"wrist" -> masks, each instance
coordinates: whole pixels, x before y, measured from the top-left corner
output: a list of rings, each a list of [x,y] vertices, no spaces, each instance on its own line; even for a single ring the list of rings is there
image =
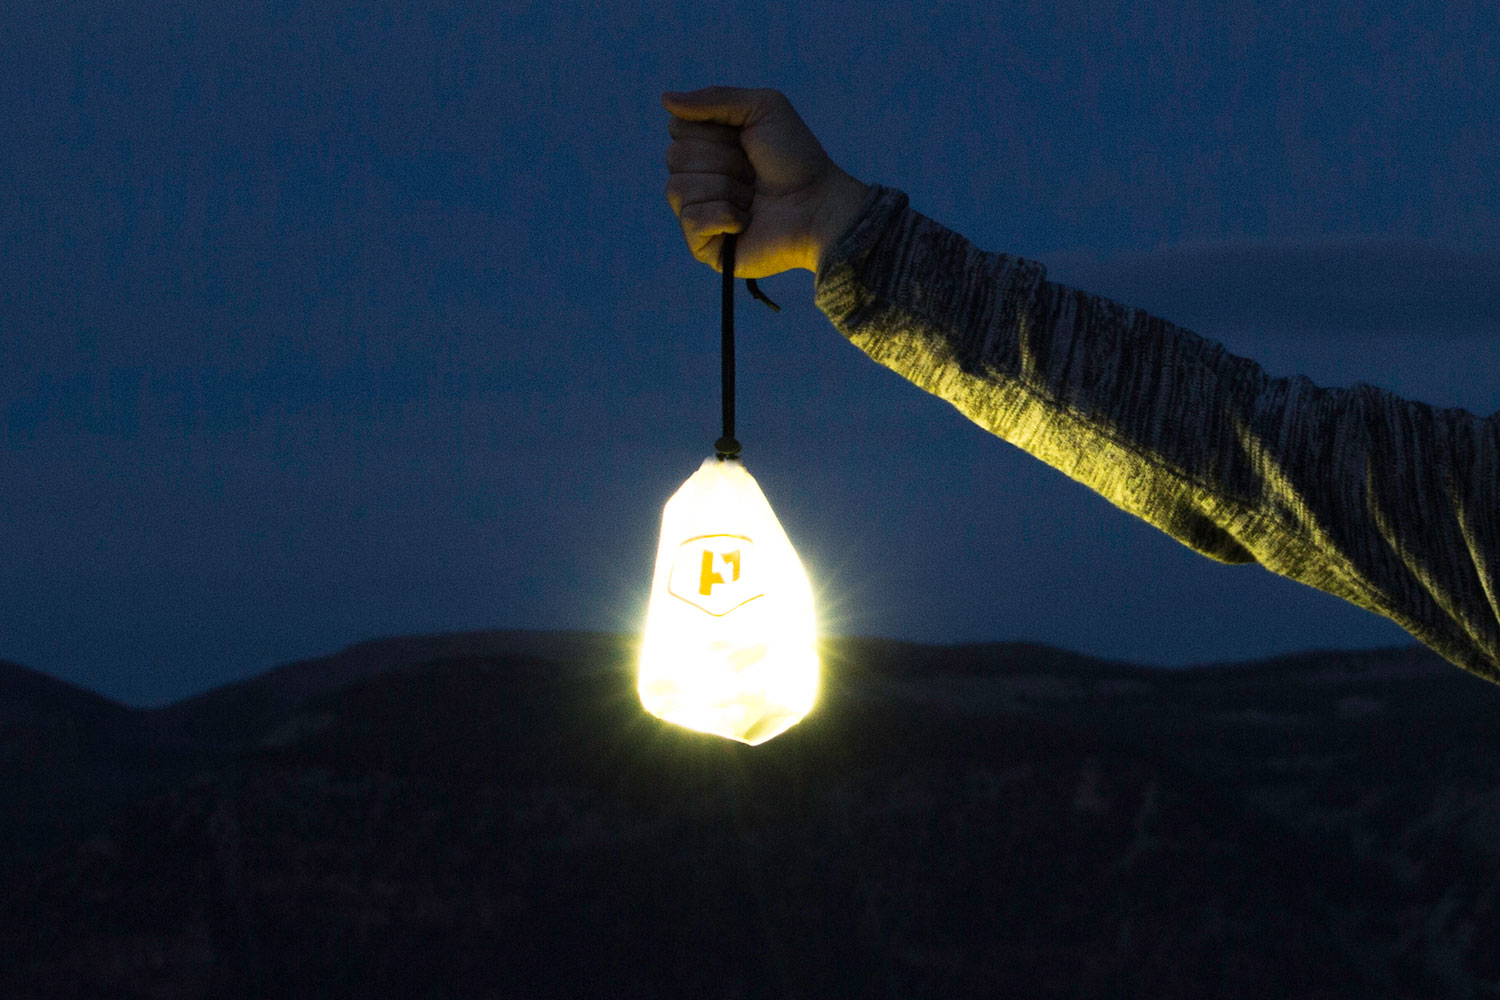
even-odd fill
[[[812,247],[803,266],[817,274],[829,252],[853,222],[869,189],[867,185],[834,166],[827,193],[814,216],[812,227]]]

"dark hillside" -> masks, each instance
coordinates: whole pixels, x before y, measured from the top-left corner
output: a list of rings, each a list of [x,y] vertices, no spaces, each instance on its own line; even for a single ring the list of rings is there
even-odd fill
[[[39,852],[61,843],[69,843],[94,828],[117,809],[149,793],[162,791],[183,779],[177,750],[156,736],[141,714],[106,698],[16,664],[0,661],[0,887]]]
[[[1493,845],[1500,834],[1500,692],[1415,650],[1317,654],[1262,663],[1165,672],[1015,644],[936,648],[855,639],[828,644],[826,690],[818,712],[780,738],[754,749],[678,730],[643,715],[634,697],[628,640],[599,636],[503,638],[490,634],[368,643],[165,711],[177,731],[221,733],[201,750],[199,778],[138,800],[82,845],[54,852],[0,902],[0,953],[24,958],[0,976],[3,996],[873,997],[1485,997],[1500,989],[1500,913]]]

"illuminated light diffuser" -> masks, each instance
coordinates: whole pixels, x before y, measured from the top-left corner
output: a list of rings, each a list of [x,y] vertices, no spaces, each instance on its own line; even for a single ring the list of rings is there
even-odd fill
[[[788,538],[759,487],[738,458],[708,458],[666,503],[638,671],[638,691],[645,709],[668,722],[756,746],[776,736],[804,717],[816,701],[819,673],[812,594],[809,580]]]

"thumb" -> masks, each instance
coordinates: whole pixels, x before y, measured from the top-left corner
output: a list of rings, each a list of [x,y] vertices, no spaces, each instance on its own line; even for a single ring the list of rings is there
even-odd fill
[[[776,91],[768,90],[714,86],[687,92],[665,92],[662,96],[662,105],[676,117],[689,121],[708,121],[736,127],[751,125],[765,116],[774,98],[780,96]]]

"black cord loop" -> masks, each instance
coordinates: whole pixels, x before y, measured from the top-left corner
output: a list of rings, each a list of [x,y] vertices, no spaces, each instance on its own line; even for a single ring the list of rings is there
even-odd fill
[[[735,436],[735,367],[734,344],[734,284],[736,241],[737,234],[727,233],[722,237],[721,254],[722,288],[721,311],[722,436],[714,443],[719,460],[737,458],[742,448]],[[753,297],[761,301],[774,311],[779,312],[781,308],[760,290],[754,279],[746,279],[746,284]]]
[[[737,457],[742,447],[735,437],[735,394],[734,317],[734,278],[736,247],[735,233],[728,233],[722,237],[721,254],[722,288],[721,309],[722,436],[714,444],[720,460]]]
[[[750,279],[746,278],[745,282],[748,289],[751,293],[753,297],[759,300],[769,307],[772,311],[780,313],[780,306],[768,297],[765,293],[761,291],[755,279]]]

